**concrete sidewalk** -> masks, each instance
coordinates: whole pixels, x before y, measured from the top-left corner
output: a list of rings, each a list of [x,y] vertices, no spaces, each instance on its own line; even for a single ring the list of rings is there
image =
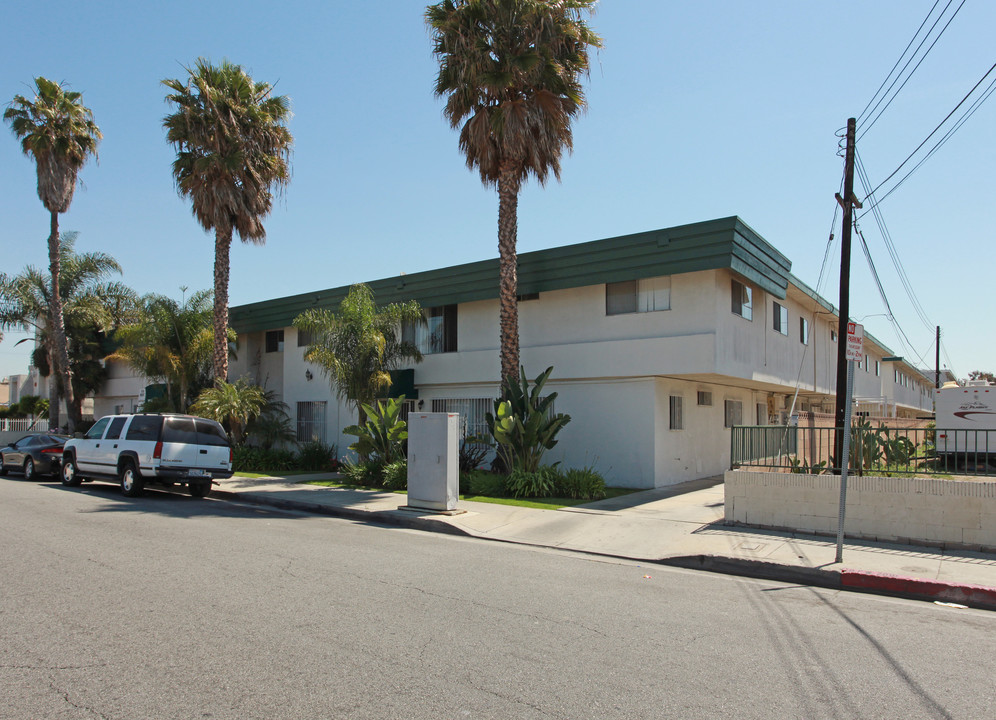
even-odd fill
[[[835,564],[835,538],[725,526],[722,477],[640,492],[580,506],[555,510],[532,509],[490,503],[459,501],[458,508],[467,512],[450,516],[399,509],[406,504],[406,495],[373,490],[334,488],[303,484],[309,480],[335,477],[324,475],[256,479],[237,477],[217,482],[211,496],[215,497],[386,524],[527,545],[554,548],[627,559],[805,584],[943,601],[996,610],[996,555],[991,554],[857,541],[845,542],[842,564]]]

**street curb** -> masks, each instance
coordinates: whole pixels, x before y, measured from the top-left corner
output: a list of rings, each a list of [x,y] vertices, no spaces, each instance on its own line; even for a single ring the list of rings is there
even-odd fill
[[[793,566],[746,558],[732,558],[723,556],[703,555],[693,555],[659,559],[657,563],[662,565],[761,579],[835,589],[841,589],[840,571]]]
[[[950,602],[988,610],[996,610],[996,588],[976,585],[958,584],[892,575],[884,573],[862,572],[843,570],[841,574],[842,589],[851,589],[861,591],[867,591],[931,601]]]
[[[250,492],[235,492],[213,489],[209,497],[217,499],[232,500],[254,505],[271,507],[279,509],[300,511],[352,520],[467,537],[469,534],[463,530],[439,519],[413,514],[408,511],[371,511],[331,506],[303,501],[282,499],[267,495],[256,495]]]
[[[608,553],[571,550],[589,555],[652,563],[659,565],[839,590],[862,592],[925,601],[939,601],[956,603],[984,610],[996,611],[996,588],[974,585],[949,583],[864,571],[799,567],[754,559],[707,555],[693,555],[652,559],[631,557]],[[213,489],[209,497],[280,509],[292,510],[365,522],[534,547],[548,546],[474,534],[440,519],[414,514],[404,510],[386,511],[368,511],[296,500],[282,499],[267,495]]]
[[[663,565],[748,577],[841,590],[861,592],[930,602],[937,601],[956,603],[979,609],[996,611],[996,588],[975,585],[951,583],[872,572],[843,569],[835,570],[791,566],[751,559],[704,555],[695,555],[662,559],[657,562]]]

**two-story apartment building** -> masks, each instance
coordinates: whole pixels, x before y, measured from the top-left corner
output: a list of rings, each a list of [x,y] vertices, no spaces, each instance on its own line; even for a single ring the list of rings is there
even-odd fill
[[[795,400],[795,410],[833,410],[838,319],[830,304],[790,273],[791,262],[737,217],[718,220],[520,254],[518,263],[521,360],[530,378],[554,365],[548,390],[558,392],[556,409],[573,417],[548,459],[572,466],[595,465],[611,484],[634,487],[662,486],[720,473],[729,463],[731,425],[785,422]],[[399,374],[392,395],[403,393],[422,409],[462,413],[469,433],[480,432],[499,386],[498,263],[496,259],[367,282],[380,305],[414,298],[427,310],[428,328],[417,335],[425,360]],[[230,376],[247,375],[273,391],[289,405],[302,439],[316,436],[345,448],[353,439],[340,431],[356,420],[349,408],[338,400],[318,368],[302,360],[308,340],[293,327],[294,318],[309,307],[337,307],[348,286],[288,296],[231,308],[231,326],[238,332],[240,349]],[[867,360],[856,374],[854,397],[883,414],[917,415],[932,411],[932,385],[928,378],[873,338],[866,337]]]

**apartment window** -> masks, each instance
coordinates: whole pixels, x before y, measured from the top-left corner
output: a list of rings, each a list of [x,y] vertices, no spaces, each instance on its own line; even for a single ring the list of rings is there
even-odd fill
[[[433,354],[457,351],[457,304],[442,306],[432,307],[425,310],[426,323],[415,326],[410,323],[404,323],[402,327],[402,341],[414,343],[422,354]]]
[[[325,442],[326,414],[327,403],[323,401],[313,401],[311,402],[297,402],[297,442],[303,442],[318,441]]]
[[[742,425],[742,402],[738,400],[725,400],[725,414],[724,427],[732,427],[735,425]]]
[[[670,396],[669,401],[669,426],[670,430],[683,430],[683,398],[680,396]]]
[[[284,348],[284,329],[276,330],[267,331],[265,337],[265,350],[267,353],[282,352]]]
[[[613,315],[642,312],[664,311],[670,309],[670,300],[671,280],[669,275],[660,277],[650,278],[606,284],[606,315]]]
[[[298,329],[297,334],[297,346],[300,347],[310,346],[314,344],[314,333],[310,330]]]
[[[539,299],[539,292],[529,293],[521,294],[517,295],[517,302],[523,302],[537,300]]]
[[[789,331],[788,328],[788,309],[777,302],[773,302],[773,329],[778,332],[787,336]]]
[[[697,391],[697,405],[702,406],[712,406],[712,396],[711,392],[707,391]]]
[[[830,336],[831,342],[837,342],[837,333],[836,329],[832,328],[830,330]]]
[[[881,365],[880,361],[876,360],[875,363],[875,374],[876,376],[880,376]]]
[[[768,425],[768,420],[767,405],[764,403],[756,403],[756,424],[759,426]]]
[[[899,384],[900,380],[900,375],[898,370],[894,370],[894,383]]]
[[[748,320],[752,320],[752,289],[746,285],[734,279],[732,282],[732,303],[731,308],[733,313]]]
[[[808,345],[809,328],[809,324],[807,319],[803,317],[800,317],[800,342],[805,345]]]
[[[863,359],[864,371],[867,373],[869,369],[869,363],[868,356],[869,355],[865,354]]]
[[[433,398],[431,402],[431,412],[459,413],[460,438],[475,437],[483,438],[489,436],[486,414],[493,411],[494,400],[490,398]]]

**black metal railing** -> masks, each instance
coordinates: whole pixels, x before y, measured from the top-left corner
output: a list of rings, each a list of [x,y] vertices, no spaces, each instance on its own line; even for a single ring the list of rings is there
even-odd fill
[[[852,425],[848,458],[849,474],[900,476],[937,474],[996,476],[996,430],[982,430],[872,427],[868,422]],[[843,468],[835,453],[836,434],[841,428],[790,426],[734,426],[731,432],[731,469],[750,467],[802,473],[838,472]]]

